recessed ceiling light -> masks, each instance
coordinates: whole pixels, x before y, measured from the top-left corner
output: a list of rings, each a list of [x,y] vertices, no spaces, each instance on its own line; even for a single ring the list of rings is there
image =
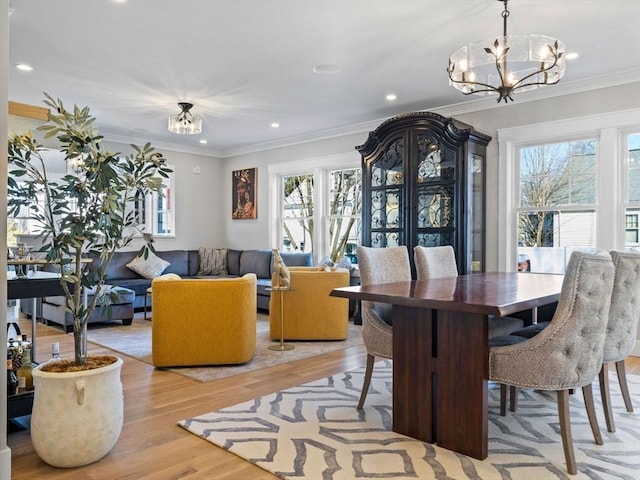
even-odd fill
[[[313,67],[313,72],[317,74],[335,74],[340,73],[342,69],[338,65],[330,64],[320,64]]]
[[[276,122],[272,122],[274,123],[271,123],[271,127],[274,128],[279,128],[280,124]]]
[[[568,60],[573,60],[578,58],[579,56],[579,54],[575,52],[571,52],[566,54],[565,57]]]
[[[32,71],[33,69],[34,68],[29,65],[25,64],[18,64],[17,63],[16,68],[22,71]]]
[[[198,143],[203,144],[207,144],[207,140],[203,139],[202,139],[198,141],[200,142]]]
[[[386,95],[386,100],[389,101],[395,101],[397,98],[398,97],[394,94],[390,94]]]

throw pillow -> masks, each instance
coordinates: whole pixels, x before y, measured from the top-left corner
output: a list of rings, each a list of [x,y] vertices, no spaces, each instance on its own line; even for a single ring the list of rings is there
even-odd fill
[[[222,248],[218,249],[212,248],[199,248],[200,266],[197,275],[227,275],[227,248]]]
[[[130,269],[140,275],[148,279],[152,279],[161,275],[166,268],[171,264],[152,253],[150,250],[146,259],[144,257],[138,256],[126,265]]]

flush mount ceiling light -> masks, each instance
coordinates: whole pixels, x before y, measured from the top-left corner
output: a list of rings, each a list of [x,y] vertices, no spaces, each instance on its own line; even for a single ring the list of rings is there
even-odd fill
[[[199,134],[202,130],[202,119],[191,114],[190,111],[194,104],[181,102],[177,104],[181,107],[181,112],[177,115],[168,117],[168,130],[174,133],[188,135]]]
[[[451,85],[466,95],[477,93],[498,94],[498,101],[513,101],[512,93],[517,90],[523,91],[535,89],[545,85],[557,84],[565,72],[565,45],[559,40],[543,35],[507,35],[507,19],[510,13],[507,8],[508,0],[498,0],[504,4],[503,16],[503,36],[474,42],[457,50],[449,59],[448,73]]]

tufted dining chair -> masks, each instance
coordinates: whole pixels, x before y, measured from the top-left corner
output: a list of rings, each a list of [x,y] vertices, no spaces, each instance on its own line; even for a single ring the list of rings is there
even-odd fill
[[[392,358],[392,305],[374,302],[362,301],[362,330],[363,342],[367,351],[367,359],[364,382],[357,408],[362,410],[370,384],[375,358],[380,357],[388,359]],[[367,285],[389,283],[411,280],[411,271],[407,247],[403,246],[384,248],[361,247],[357,251],[361,285]]]
[[[453,277],[458,276],[458,271],[456,262],[455,253],[451,245],[430,247],[418,246],[414,246],[414,259],[416,270],[417,280],[424,280],[434,278]],[[502,317],[490,315],[488,321],[488,338],[494,338],[508,333],[523,326],[523,320],[518,318],[510,317]]]
[[[615,363],[618,380],[627,412],[633,412],[633,408],[626,379],[625,360],[634,348],[640,311],[640,253],[611,251],[611,255],[615,270],[615,275],[608,323],[603,352],[603,362],[599,375],[599,382],[604,412],[608,431],[615,432],[615,427],[611,405],[608,376],[609,367],[611,363]]]
[[[602,255],[573,252],[570,258],[565,275],[556,311],[548,327],[535,336],[513,345],[491,347],[489,355],[489,380],[512,386],[557,392],[557,397],[561,436],[568,472],[573,475],[577,473],[571,430],[568,394],[571,389],[582,388],[587,413],[596,443],[603,444],[596,418],[591,385],[601,368],[614,274],[613,262],[608,254]]]

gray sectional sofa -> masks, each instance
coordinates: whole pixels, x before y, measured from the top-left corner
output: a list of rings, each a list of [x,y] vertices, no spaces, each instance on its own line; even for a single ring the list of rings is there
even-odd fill
[[[271,274],[273,270],[272,250],[241,250],[227,249],[227,277],[237,277],[249,273],[255,273],[257,277],[257,308],[268,310],[270,293],[268,289],[271,285]],[[137,256],[137,251],[129,252],[116,252],[107,272],[107,284],[124,287],[133,290],[135,294],[134,309],[143,308],[147,289],[151,284],[151,280],[142,277],[125,266]],[[200,258],[198,250],[172,250],[170,251],[157,251],[156,255],[171,264],[162,273],[175,273],[184,278],[213,278],[209,276],[197,276],[200,269]],[[313,258],[311,253],[291,253],[281,252],[285,265],[292,266],[313,266]],[[99,266],[99,261],[95,259],[90,265],[91,269],[96,270]]]
[[[116,316],[112,316],[112,320],[122,320],[124,324],[130,324],[135,310],[142,310],[145,306],[147,289],[151,286],[152,280],[145,278],[128,268],[127,264],[138,255],[138,251],[122,251],[116,253],[108,269],[106,284],[127,289],[134,293],[125,297],[131,299],[132,303],[118,306]],[[227,271],[225,276],[230,277],[242,276],[247,273],[255,273],[257,277],[257,309],[268,310],[273,262],[271,250],[242,250],[227,249]],[[175,273],[184,278],[216,278],[211,276],[199,276],[200,266],[199,250],[171,250],[169,251],[157,251],[156,255],[170,263],[163,273]],[[65,315],[60,297],[46,297],[37,303],[38,313],[45,321],[59,324],[68,329],[71,321],[69,313]],[[311,253],[291,253],[281,252],[284,262],[289,266],[313,266],[313,258]],[[96,272],[100,266],[99,257],[94,257],[88,268]],[[32,302],[24,302],[23,312],[31,316]],[[95,312],[90,321],[105,321],[100,312]]]

